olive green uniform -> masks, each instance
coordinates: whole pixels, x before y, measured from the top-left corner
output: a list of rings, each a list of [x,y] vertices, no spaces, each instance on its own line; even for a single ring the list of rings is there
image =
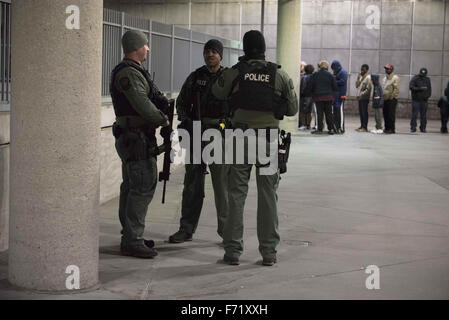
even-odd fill
[[[114,135],[116,139],[115,147],[122,161],[122,173],[123,181],[120,187],[120,193],[119,216],[122,227],[122,245],[130,245],[143,244],[143,236],[145,225],[145,217],[150,203],[154,194],[157,182],[156,147],[155,129],[167,122],[167,118],[155,105],[151,99],[157,89],[149,83],[149,76],[145,77],[143,68],[138,63],[125,58],[113,71],[110,87],[116,118],[114,126]]]
[[[259,242],[259,250],[263,258],[271,259],[276,258],[276,248],[280,239],[278,229],[277,202],[277,191],[279,179],[279,169],[276,173],[269,175],[260,175],[259,156],[257,156],[256,171],[256,178],[258,194],[257,211],[257,234]],[[248,190],[248,183],[253,164],[231,164],[228,181],[229,213],[224,230],[224,237],[225,255],[230,258],[238,258],[243,250],[243,212]],[[269,128],[278,128],[279,122],[272,111],[266,111],[248,110],[240,108],[232,111],[232,128],[250,128],[262,130]],[[277,98],[283,99],[284,115],[293,116],[298,110],[298,102],[292,81],[284,70],[277,69],[275,73],[274,92]],[[212,92],[218,99],[226,99],[239,92],[239,83],[236,78],[241,74],[235,67],[225,70],[221,76],[212,88]],[[248,64],[257,64],[268,65],[265,60],[248,60]],[[245,160],[248,150],[245,144]]]
[[[210,73],[205,65],[190,74],[184,83],[176,102],[176,106],[179,120],[183,126],[187,122],[187,127],[191,126],[192,121],[201,119],[202,131],[211,128],[219,129],[219,120],[227,116],[227,110],[225,110],[223,103],[218,101],[211,96],[210,91],[211,85],[223,71],[223,67],[216,73]],[[180,230],[192,235],[197,227],[203,204],[204,197],[206,164],[194,164],[191,156],[190,163],[185,165],[184,189],[182,195],[182,204],[180,224]],[[224,164],[218,164],[212,163],[208,165],[210,171],[214,194],[215,204],[217,212],[217,232],[222,238],[224,223],[228,213],[227,178],[229,167]],[[193,139],[192,131],[186,128],[189,132]],[[194,145],[191,139],[190,146]],[[200,101],[198,106],[198,97]]]

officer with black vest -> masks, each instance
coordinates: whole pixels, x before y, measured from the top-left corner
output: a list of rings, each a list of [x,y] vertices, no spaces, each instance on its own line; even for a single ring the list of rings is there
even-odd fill
[[[262,133],[269,134],[279,128],[279,120],[285,116],[294,116],[298,111],[298,101],[291,78],[276,64],[265,61],[265,39],[260,31],[252,30],[245,33],[243,40],[243,48],[245,54],[236,65],[229,69],[225,70],[212,87],[212,93],[219,99],[228,100],[231,116],[231,124],[233,129],[239,129],[243,130],[252,129],[258,134]],[[278,229],[277,202],[277,191],[279,180],[279,170],[276,162],[274,172],[262,170],[267,169],[257,153],[256,161],[257,201],[257,232],[259,243],[259,251],[263,258],[262,265],[271,266],[277,261],[276,248],[280,239]],[[224,240],[225,254],[223,258],[224,262],[233,265],[239,265],[239,257],[243,251],[243,212],[248,189],[248,183],[253,165],[249,160],[242,164],[231,163],[228,182],[229,211],[224,230]],[[269,145],[273,143],[271,137],[265,139],[258,137],[257,145],[265,143]],[[248,140],[244,138],[244,159],[248,159]],[[278,152],[276,143],[276,153]]]
[[[115,146],[122,163],[122,175],[123,181],[120,187],[119,217],[122,227],[121,254],[141,258],[153,258],[158,254],[154,247],[154,241],[144,239],[145,217],[150,203],[154,194],[157,182],[157,168],[156,161],[157,149],[155,133],[156,128],[160,126],[166,127],[160,131],[169,130],[169,122],[167,117],[160,109],[168,105],[167,100],[154,84],[149,74],[140,63],[146,60],[149,49],[146,35],[139,31],[127,31],[122,38],[122,44],[124,52],[124,59],[112,71],[110,86],[110,92],[116,117],[116,121],[113,126],[113,133],[116,139]]]
[[[193,157],[200,158],[202,154],[193,154],[193,121],[201,121],[202,131],[212,128],[219,130],[225,129],[228,115],[227,105],[213,97],[210,92],[210,87],[221,74],[224,68],[220,65],[222,59],[223,51],[223,46],[221,42],[215,39],[211,39],[204,45],[203,56],[205,64],[190,74],[183,85],[176,102],[178,118],[181,123],[179,127],[189,131],[191,139],[190,144],[190,162],[185,165],[184,187],[182,197],[182,204],[180,224],[179,230],[168,238],[170,243],[181,243],[185,241],[191,241],[197,227],[203,205],[205,182],[205,175],[207,171],[205,163],[197,164],[193,162]],[[224,164],[209,163],[209,167],[214,193],[217,216],[217,234],[223,238],[223,226],[228,213],[227,179],[229,167]]]

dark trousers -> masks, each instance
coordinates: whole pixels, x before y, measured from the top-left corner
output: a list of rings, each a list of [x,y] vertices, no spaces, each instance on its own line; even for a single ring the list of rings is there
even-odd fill
[[[410,124],[411,128],[412,129],[416,129],[418,113],[420,114],[420,129],[425,131],[427,120],[426,116],[428,105],[429,104],[425,101],[412,101],[412,115]]]
[[[180,225],[180,230],[191,234],[195,233],[199,220],[203,205],[205,194],[205,173],[206,167],[201,164],[185,164],[184,188],[182,195],[182,203]],[[229,172],[229,166],[222,164],[216,164],[212,163],[208,165],[210,172],[214,194],[215,202],[217,213],[217,233],[222,236],[225,221],[229,210],[228,206],[227,179]]]
[[[344,108],[344,104],[345,100],[341,99],[334,101],[333,106],[333,117],[336,130],[337,129],[341,129],[344,133],[345,129],[345,125]]]
[[[367,129],[368,123],[368,117],[369,119],[368,112],[368,108],[369,100],[359,100],[358,102],[359,110],[361,125],[362,128]]]
[[[143,244],[143,235],[145,227],[145,218],[147,214],[148,207],[153,197],[157,183],[157,165],[155,156],[145,160],[122,162],[122,182],[120,187],[119,210],[119,218],[122,228],[122,234],[121,243],[128,245]]]
[[[313,102],[312,97],[303,97],[300,99],[298,123],[298,127],[304,126],[309,127],[310,127],[311,119],[311,114],[313,106]]]
[[[327,124],[328,130],[332,130],[331,129],[335,130],[333,117],[332,112],[332,101],[318,101],[314,103],[316,104],[318,123],[317,130],[322,131],[323,129],[323,115],[325,115]]]
[[[385,100],[384,103],[383,111],[385,126],[384,126],[386,131],[390,131],[395,132],[396,109],[397,104],[397,100],[396,99],[392,99],[390,100]]]
[[[145,227],[145,218],[147,214],[148,207],[153,197],[157,183],[157,165],[156,156],[152,156],[148,154],[145,145],[151,145],[151,137],[137,139],[134,138],[139,136],[134,132],[127,130],[116,139],[115,146],[118,154],[122,161],[122,182],[120,186],[119,211],[119,217],[122,228],[122,237],[121,242],[125,245],[132,245],[143,244],[144,239],[143,235]]]
[[[299,127],[303,126],[308,127],[310,127],[311,121],[312,116],[311,113],[304,113],[300,112],[299,115]]]
[[[449,108],[447,107],[443,107],[440,109],[441,121],[442,125],[441,126],[441,131],[443,132],[447,132],[447,124],[449,116]]]
[[[191,234],[195,232],[203,206],[205,182],[205,172],[206,168],[201,164],[186,164],[185,167],[184,186],[182,196],[182,206],[180,224],[180,230],[184,231]]]

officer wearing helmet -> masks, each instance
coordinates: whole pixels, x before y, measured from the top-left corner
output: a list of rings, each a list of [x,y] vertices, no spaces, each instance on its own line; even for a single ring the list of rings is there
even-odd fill
[[[428,72],[426,68],[421,68],[418,75],[415,75],[410,82],[409,87],[411,91],[412,97],[412,115],[410,124],[411,132],[416,132],[417,120],[418,112],[420,115],[420,125],[419,130],[425,134],[426,130],[427,119],[426,115],[428,107],[428,100],[430,97],[432,92],[431,89],[431,82],[427,75]]]
[[[243,38],[243,48],[245,55],[239,58],[239,62],[231,68],[224,71],[212,88],[212,93],[219,99],[227,99],[231,113],[231,123],[234,131],[251,129],[258,133],[270,133],[279,128],[279,121],[284,115],[291,116],[296,114],[298,110],[298,103],[292,80],[279,66],[265,60],[265,39],[260,31],[253,30],[246,32]],[[276,249],[279,242],[277,207],[277,191],[279,180],[279,171],[277,167],[267,174],[261,164],[259,156],[257,154],[256,169],[256,175],[258,199],[257,204],[257,232],[259,243],[259,251],[263,258],[262,265],[271,266],[277,262]],[[223,258],[224,262],[233,265],[238,265],[240,256],[243,250],[243,212],[248,189],[248,183],[252,169],[252,164],[246,161],[242,164],[230,164],[228,183],[229,211],[223,234],[225,254]],[[248,140],[244,138],[244,159],[248,159]],[[266,143],[270,144],[271,138],[258,140],[258,145]]]

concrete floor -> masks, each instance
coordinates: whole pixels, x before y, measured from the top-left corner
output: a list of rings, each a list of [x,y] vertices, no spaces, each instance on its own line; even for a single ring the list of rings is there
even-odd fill
[[[347,119],[347,133],[342,136],[313,136],[301,133],[293,138],[288,176],[283,174],[279,189],[279,217],[281,240],[278,250],[278,263],[273,267],[261,267],[256,232],[256,197],[255,180],[251,181],[245,212],[245,249],[240,266],[230,266],[220,263],[223,253],[216,231],[216,220],[210,178],[207,178],[206,200],[198,229],[192,242],[175,245],[166,243],[167,237],[178,229],[183,175],[182,169],[175,172],[168,184],[168,203],[161,205],[161,187],[158,188],[148,214],[146,236],[156,240],[159,256],[152,261],[119,256],[120,227],[117,216],[118,198],[101,206],[100,253],[100,289],[93,291],[68,295],[52,295],[22,291],[7,285],[7,253],[0,253],[0,298],[9,299],[308,299],[449,299],[449,136],[439,134],[439,121],[430,121],[427,134],[409,134],[408,120],[398,120],[398,135],[375,135],[353,131],[358,125],[358,118]],[[367,275],[364,268],[376,264],[380,269],[380,290],[368,290],[365,286]]]

